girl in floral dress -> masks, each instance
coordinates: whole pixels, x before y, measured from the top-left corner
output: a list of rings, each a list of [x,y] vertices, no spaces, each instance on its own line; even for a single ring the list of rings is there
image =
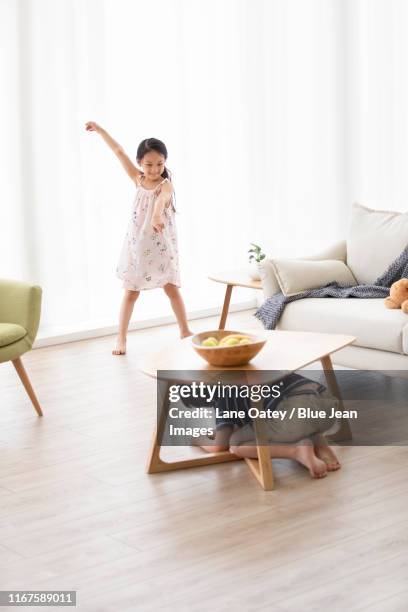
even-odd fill
[[[169,172],[165,165],[167,157],[167,150],[163,142],[154,138],[145,139],[138,146],[136,160],[141,169],[136,167],[118,143],[100,126],[94,122],[88,122],[85,130],[98,132],[119,159],[128,175],[135,183],[136,191],[131,218],[117,267],[117,276],[122,279],[125,291],[120,312],[118,338],[113,354],[122,356],[126,351],[126,336],[134,305],[142,290],[162,287],[169,298],[178,322],[182,338],[191,335],[187,320],[185,306],[179,290],[180,284],[177,239],[175,223],[174,191]]]

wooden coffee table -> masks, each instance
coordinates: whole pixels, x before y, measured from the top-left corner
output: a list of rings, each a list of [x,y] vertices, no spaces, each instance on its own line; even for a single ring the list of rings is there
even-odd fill
[[[253,280],[251,278],[246,270],[239,270],[232,270],[215,273],[208,276],[209,279],[216,282],[221,283],[226,285],[226,289],[222,311],[219,324],[219,329],[224,329],[228,313],[233,288],[237,286],[247,288],[261,290],[262,288],[262,284],[260,280]]]
[[[153,473],[213,464],[242,459],[227,451],[209,454],[204,452],[200,457],[168,462],[160,458],[160,442],[166,421],[169,406],[168,389],[174,380],[174,374],[171,380],[163,377],[163,371],[177,371],[177,382],[187,384],[193,381],[191,373],[195,371],[207,372],[225,370],[233,370],[245,372],[246,378],[259,384],[260,376],[270,376],[270,371],[280,371],[293,372],[313,363],[319,361],[324,369],[328,387],[333,395],[339,399],[340,404],[339,408],[343,409],[342,403],[330,356],[334,352],[350,344],[355,340],[354,336],[309,332],[281,331],[270,331],[262,330],[261,334],[267,338],[267,342],[259,354],[248,364],[244,366],[227,368],[214,367],[208,364],[196,353],[191,345],[191,339],[175,340],[169,345],[147,357],[141,368],[144,373],[155,378],[160,370],[160,379],[163,383],[160,400],[161,404],[160,418],[154,433],[147,466],[147,473]],[[272,465],[268,446],[261,444],[262,440],[256,421],[253,421],[257,444],[258,459],[244,459],[263,488],[270,491],[273,487]],[[351,439],[351,433],[347,422],[343,422],[342,439]],[[243,331],[251,333],[255,329]],[[267,384],[265,378],[261,384]],[[268,383],[275,382],[268,378]],[[280,380],[281,376],[274,380]],[[257,328],[256,333],[260,334]]]

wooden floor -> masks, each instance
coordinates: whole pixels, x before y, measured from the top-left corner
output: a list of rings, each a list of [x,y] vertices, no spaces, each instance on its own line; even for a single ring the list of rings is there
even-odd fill
[[[243,462],[147,476],[144,470],[155,414],[155,382],[138,372],[141,355],[178,336],[174,325],[130,334],[127,357],[113,357],[110,353],[113,339],[108,337],[34,350],[23,359],[44,410],[44,418],[38,419],[10,364],[0,366],[0,590],[33,589],[77,590],[78,609],[88,612],[118,612],[158,610],[322,611],[368,610],[372,612],[405,612],[408,608],[408,508],[407,447],[340,448],[339,455],[344,468],[322,480],[312,480],[301,467],[286,461],[274,461],[276,488],[271,492],[262,491]],[[250,312],[231,314],[229,325],[258,325]],[[215,319],[193,321],[193,330],[213,329]]]

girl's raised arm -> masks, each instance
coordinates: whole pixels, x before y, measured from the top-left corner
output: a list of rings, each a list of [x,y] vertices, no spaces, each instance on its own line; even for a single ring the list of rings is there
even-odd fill
[[[121,146],[100,126],[95,122],[90,121],[86,123],[86,131],[94,131],[101,135],[104,140],[118,158],[125,170],[129,176],[133,181],[138,182],[139,179],[142,173],[133,163],[127,155]]]

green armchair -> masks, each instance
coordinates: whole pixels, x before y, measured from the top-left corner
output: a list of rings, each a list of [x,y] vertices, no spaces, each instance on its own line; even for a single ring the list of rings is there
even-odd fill
[[[29,396],[38,415],[42,417],[42,411],[21,360],[21,355],[31,349],[37,333],[40,319],[42,291],[40,287],[17,281],[0,279],[0,363],[8,361],[12,362]]]

